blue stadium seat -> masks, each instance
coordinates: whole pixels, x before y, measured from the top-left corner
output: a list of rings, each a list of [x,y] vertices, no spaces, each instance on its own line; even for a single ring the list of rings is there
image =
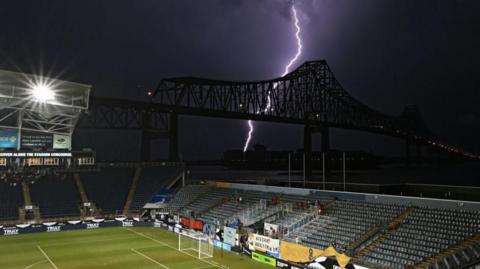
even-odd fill
[[[132,168],[106,168],[99,172],[94,172],[84,173],[80,175],[85,188],[88,199],[96,205],[97,209],[101,209],[103,213],[114,213],[123,210],[128,192],[132,182],[135,170]]]

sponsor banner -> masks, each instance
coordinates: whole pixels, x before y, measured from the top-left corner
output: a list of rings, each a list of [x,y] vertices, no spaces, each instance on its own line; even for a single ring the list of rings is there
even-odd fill
[[[122,224],[123,227],[132,227],[134,226],[134,222],[132,221],[123,221]]]
[[[57,225],[53,226],[49,226],[45,227],[47,228],[46,232],[60,232],[62,229],[62,227]]]
[[[231,251],[231,245],[230,245],[226,243],[222,243],[221,241],[215,240],[213,241],[213,245],[217,247],[225,250],[229,252]]]
[[[18,235],[20,231],[20,229],[14,228],[4,228],[3,231],[3,235],[5,236]]]
[[[272,257],[255,252],[252,252],[252,256],[251,256],[253,260],[270,265],[274,267],[276,267],[276,259]]]
[[[265,235],[270,236],[271,236],[278,233],[278,225],[274,224],[266,223],[265,221],[264,226],[264,231]]]
[[[306,263],[312,261],[317,257],[321,256],[323,253],[323,251],[294,243],[285,241],[282,241],[280,245],[280,257],[281,259],[297,263]]]
[[[202,221],[198,220],[191,219],[186,217],[183,217],[182,220],[182,224],[185,228],[186,227],[196,230],[203,230],[203,225],[204,225]]]
[[[295,265],[287,261],[282,260],[278,259],[277,258],[276,266],[277,268],[286,269],[301,269],[305,267],[299,265]]]
[[[53,137],[53,149],[70,149],[71,147],[71,140],[70,136],[66,135],[54,134]]]
[[[12,158],[19,157],[60,157],[58,158],[63,157],[67,158],[69,157],[73,157],[73,156],[72,152],[0,152],[0,157],[14,157]]]
[[[275,257],[279,257],[280,251],[280,240],[276,239],[273,239],[269,237],[256,234],[250,234],[249,237],[249,249],[268,253],[270,255]]]
[[[342,253],[338,253],[333,247],[329,247],[324,250],[320,250],[308,247],[294,243],[282,241],[280,247],[280,257],[281,259],[297,263],[307,263],[311,262],[320,257],[335,257],[338,263],[343,269],[349,262],[351,258]]]
[[[32,225],[30,224],[20,224],[16,225],[16,227],[21,228],[26,228]]]
[[[236,242],[236,229],[228,227],[224,227],[224,234],[223,239],[224,237],[224,242],[230,245],[230,246],[234,246],[236,245],[235,240]]]
[[[0,130],[0,148],[13,148],[13,149],[17,148],[18,142],[18,130]]]
[[[86,228],[89,229],[96,229],[100,227],[100,223],[96,222],[97,223],[86,223]]]
[[[37,132],[23,131],[21,134],[21,148],[24,149],[51,149],[53,146],[53,136],[52,134],[42,133]]]
[[[0,226],[0,236],[10,236],[20,234],[32,233],[43,232],[56,232],[72,230],[87,229],[95,229],[105,227],[119,227],[123,226],[123,222],[117,221],[113,220],[105,220],[102,222],[92,222],[82,223],[79,221],[70,221],[66,223],[57,223],[53,222],[27,226],[23,225],[7,227]],[[127,221],[132,223],[134,227],[154,227],[157,222],[139,222]],[[165,229],[168,227],[164,224]]]

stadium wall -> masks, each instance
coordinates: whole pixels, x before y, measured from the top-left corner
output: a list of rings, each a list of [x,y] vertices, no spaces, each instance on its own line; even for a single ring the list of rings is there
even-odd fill
[[[228,187],[235,189],[268,192],[283,194],[308,196],[306,195],[314,195],[320,197],[343,199],[354,200],[369,202],[373,202],[390,203],[402,205],[411,205],[423,207],[428,207],[440,209],[444,208],[457,209],[480,210],[480,202],[476,202],[457,200],[450,200],[427,198],[409,197],[389,195],[353,193],[349,192],[328,191],[313,189],[293,188],[273,186],[260,185],[233,183],[229,183]]]

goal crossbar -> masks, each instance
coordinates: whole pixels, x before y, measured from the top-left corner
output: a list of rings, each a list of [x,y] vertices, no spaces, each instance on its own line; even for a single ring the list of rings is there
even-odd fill
[[[178,235],[178,250],[184,252],[191,251],[189,252],[194,252],[198,259],[205,259],[213,257],[213,246],[210,241],[206,236],[202,234],[184,231],[181,231]]]

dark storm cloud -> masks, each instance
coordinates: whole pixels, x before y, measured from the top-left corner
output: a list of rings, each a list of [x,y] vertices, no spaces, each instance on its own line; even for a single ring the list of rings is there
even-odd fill
[[[47,0],[32,1],[18,0],[3,3],[0,13],[0,67],[9,69],[36,70],[42,61],[44,69],[67,79],[93,84],[95,95],[129,98],[145,98],[145,89],[154,87],[162,77],[191,75],[233,80],[260,80],[279,76],[286,62],[296,52],[289,1],[275,0],[140,0],[105,0],[101,1]],[[300,61],[326,59],[343,86],[356,98],[371,107],[382,112],[399,115],[407,104],[418,104],[430,128],[446,141],[480,151],[478,140],[480,129],[479,125],[464,125],[459,120],[464,115],[480,115],[478,103],[480,97],[478,72],[480,63],[480,22],[478,1],[416,0],[391,1],[379,0],[296,0],[303,29],[304,53]],[[225,148],[241,147],[247,131],[245,121],[209,120],[185,116],[181,122],[181,150],[186,158],[217,158]],[[301,148],[301,127],[260,123],[252,143],[266,143],[272,148]],[[335,148],[375,150],[388,154],[404,147],[391,147],[392,143],[379,144],[377,137],[362,137],[360,144],[356,134],[336,131],[332,138]]]

